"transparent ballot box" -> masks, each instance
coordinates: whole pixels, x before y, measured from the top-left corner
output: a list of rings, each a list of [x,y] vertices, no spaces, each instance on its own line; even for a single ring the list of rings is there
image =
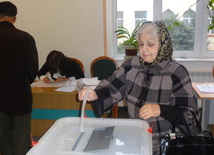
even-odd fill
[[[77,117],[66,117],[57,120],[43,136],[42,136],[37,144],[31,148],[27,155],[152,155],[152,135],[148,132],[149,126],[147,122],[139,119],[122,119],[100,118],[84,118],[84,125],[81,131],[81,118]]]

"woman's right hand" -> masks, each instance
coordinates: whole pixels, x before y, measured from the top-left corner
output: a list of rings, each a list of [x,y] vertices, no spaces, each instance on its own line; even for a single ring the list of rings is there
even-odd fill
[[[78,94],[78,98],[81,102],[82,101],[86,93],[87,89],[90,89],[87,99],[87,101],[93,101],[98,99],[98,97],[95,91],[89,87],[90,88],[83,88]]]
[[[45,77],[42,81],[45,83],[50,83],[52,81],[47,77]]]

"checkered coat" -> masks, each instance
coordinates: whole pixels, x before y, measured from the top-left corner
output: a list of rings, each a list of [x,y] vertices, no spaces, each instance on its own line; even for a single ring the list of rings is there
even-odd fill
[[[98,96],[98,100],[94,102],[95,108],[98,114],[101,115],[106,111],[110,110],[113,105],[117,103],[123,99],[126,99],[128,109],[128,113],[130,118],[135,118],[140,119],[138,114],[140,109],[144,104],[149,103],[159,104],[160,106],[165,105],[165,107],[178,107],[183,109],[182,113],[178,113],[180,114],[176,117],[183,117],[183,124],[176,124],[176,131],[184,134],[188,134],[192,131],[191,126],[195,122],[191,112],[193,112],[198,116],[199,112],[196,101],[189,74],[185,67],[176,62],[171,59],[165,60],[151,68],[147,68],[139,61],[139,57],[137,56],[131,58],[127,60],[109,77],[101,82],[95,90]],[[158,117],[152,118],[145,120],[151,125],[154,121],[153,132],[153,154],[159,154],[160,137],[168,133],[171,123],[173,123],[170,115],[167,116],[167,110],[165,110],[164,118],[160,116]]]

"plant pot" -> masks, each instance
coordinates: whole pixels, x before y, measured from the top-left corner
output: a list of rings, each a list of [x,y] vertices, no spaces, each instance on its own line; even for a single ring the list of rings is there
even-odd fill
[[[126,56],[133,56],[137,55],[137,49],[125,49],[125,52]]]
[[[123,45],[123,47],[125,51],[125,55],[128,56],[133,56],[137,55],[138,52],[137,47],[136,49],[134,45]]]

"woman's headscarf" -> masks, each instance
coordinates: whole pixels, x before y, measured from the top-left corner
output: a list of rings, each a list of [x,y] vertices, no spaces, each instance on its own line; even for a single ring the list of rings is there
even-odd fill
[[[145,65],[148,67],[152,67],[161,62],[164,60],[170,59],[172,58],[173,50],[172,41],[169,34],[168,30],[164,22],[162,21],[154,21],[156,22],[147,21],[142,24],[138,31],[138,38],[141,33],[146,33],[143,30],[143,26],[146,24],[150,24],[152,27],[152,25],[156,27],[157,29],[158,36],[159,42],[159,48],[158,53],[155,59],[152,63],[147,63],[143,60],[140,57],[140,61]]]

